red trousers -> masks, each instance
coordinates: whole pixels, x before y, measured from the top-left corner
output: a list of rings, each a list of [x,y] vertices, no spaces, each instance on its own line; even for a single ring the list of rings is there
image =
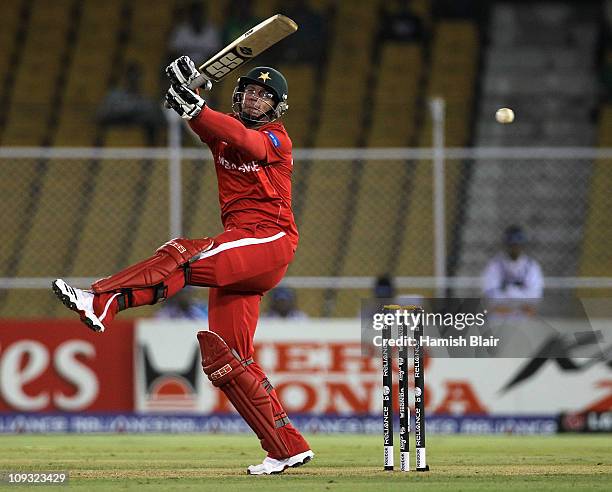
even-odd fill
[[[209,329],[218,334],[243,360],[253,357],[253,340],[259,315],[260,302],[264,293],[277,285],[284,275],[294,255],[294,245],[288,236],[279,229],[254,225],[228,230],[215,237],[213,248],[202,254],[201,258],[191,264],[187,277],[182,269],[177,269],[164,283],[167,289],[167,297],[171,297],[186,285],[210,287],[209,296]],[[118,310],[118,293],[106,293],[95,296],[94,310],[104,323],[110,322]],[[293,455],[309,450],[309,445],[292,425],[288,424],[277,429]],[[154,297],[153,288],[133,289],[130,307],[152,304]],[[266,378],[264,371],[256,362],[246,367],[260,382]],[[275,391],[269,393],[276,416],[285,413]]]

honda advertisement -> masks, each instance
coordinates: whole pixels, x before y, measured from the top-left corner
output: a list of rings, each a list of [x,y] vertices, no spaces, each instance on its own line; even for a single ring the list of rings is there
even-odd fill
[[[74,320],[0,321],[0,432],[103,431],[167,432],[240,431],[248,429],[221,392],[212,386],[202,371],[196,332],[209,328],[203,322],[147,319],[115,322],[105,333],[93,333]],[[428,357],[426,352],[424,367],[428,431],[443,433],[506,433],[599,432],[612,430],[612,359],[601,357],[542,357],[534,346],[534,358],[468,358]],[[296,321],[260,320],[256,336],[255,359],[266,372],[291,418],[304,430],[323,432],[379,432],[381,423],[382,381],[380,357],[364,354],[358,320],[300,320]]]

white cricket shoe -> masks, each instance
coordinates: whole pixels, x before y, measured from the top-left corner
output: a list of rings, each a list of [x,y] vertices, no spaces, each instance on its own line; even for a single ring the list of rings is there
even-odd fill
[[[57,279],[51,283],[53,291],[66,307],[78,313],[82,322],[95,332],[102,332],[106,329],[102,322],[95,314],[93,306],[94,294],[91,292],[71,287],[61,279]]]
[[[314,453],[310,450],[306,451],[282,460],[266,457],[262,463],[258,465],[250,465],[247,469],[247,474],[252,475],[260,475],[279,474],[288,468],[298,467],[307,463],[313,459]]]

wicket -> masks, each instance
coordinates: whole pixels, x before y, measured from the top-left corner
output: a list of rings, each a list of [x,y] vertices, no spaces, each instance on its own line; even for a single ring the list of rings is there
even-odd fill
[[[426,460],[425,437],[425,418],[424,375],[422,349],[420,338],[423,333],[423,318],[421,315],[414,328],[413,363],[413,370],[415,401],[415,423],[414,427],[416,456],[416,471],[422,472],[430,470]],[[402,343],[398,349],[398,385],[399,421],[400,471],[406,472],[410,470],[410,454],[409,450],[410,420],[408,372],[409,366],[409,351],[407,343]],[[393,388],[392,349],[387,343],[383,343],[381,348],[382,356],[383,394],[382,392],[383,414],[384,470],[392,471],[394,467],[393,420]],[[416,306],[385,305],[383,310],[388,311],[406,310],[423,315],[423,308]],[[399,322],[398,327],[398,339],[404,341],[408,339],[409,331],[407,324]],[[388,341],[392,335],[392,326],[385,323],[382,330],[383,341]]]

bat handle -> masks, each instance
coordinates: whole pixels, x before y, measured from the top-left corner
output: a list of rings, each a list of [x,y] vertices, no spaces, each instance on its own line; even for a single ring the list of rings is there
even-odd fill
[[[212,87],[212,83],[205,75],[201,74],[193,80],[189,85],[189,88],[193,90],[194,89],[201,87],[205,90],[210,90]]]

